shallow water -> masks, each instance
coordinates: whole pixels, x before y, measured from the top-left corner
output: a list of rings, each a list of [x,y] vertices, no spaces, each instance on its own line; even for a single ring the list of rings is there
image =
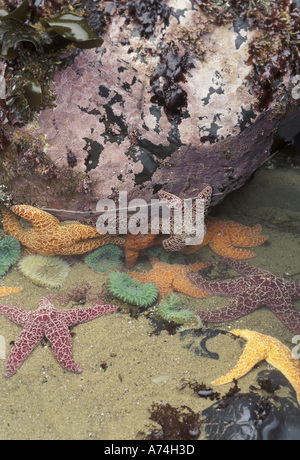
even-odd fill
[[[196,380],[209,386],[211,381],[228,372],[237,362],[242,352],[243,343],[223,334],[211,334],[211,329],[229,331],[234,328],[249,329],[276,337],[291,349],[294,333],[281,323],[269,309],[263,307],[238,320],[219,324],[209,324],[209,331],[196,334],[192,331],[170,335],[165,329],[154,335],[154,324],[144,313],[134,319],[124,309],[72,328],[73,358],[84,367],[82,374],[73,374],[63,369],[54,358],[49,343],[43,342],[37,346],[14,376],[8,379],[4,377],[5,360],[0,358],[0,439],[84,439],[131,440],[136,439],[140,431],[144,432],[156,423],[149,420],[151,404],[162,401],[176,407],[185,405],[200,413],[214,402],[201,398],[187,386],[182,389],[183,382]],[[280,169],[261,168],[244,188],[232,194],[211,213],[221,218],[230,219],[250,226],[260,223],[263,229],[262,234],[269,235],[269,243],[253,249],[258,256],[248,262],[285,277],[293,275],[292,279],[300,281],[299,232],[300,220],[300,170],[288,167]],[[0,281],[0,286],[23,286],[23,292],[1,299],[1,303],[35,310],[41,297],[58,291],[37,286],[26,279],[14,267]],[[75,257],[74,263],[62,290],[78,281],[86,280],[100,289],[106,278],[88,267]],[[179,293],[183,305],[194,310],[201,308],[216,308],[229,304],[230,298],[213,297],[197,300]],[[5,338],[6,357],[22,329],[0,315],[0,334]],[[251,385],[257,386],[257,375],[270,367],[263,361],[237,383],[242,393],[248,393]],[[210,278],[217,277],[221,258],[206,247],[190,257],[190,261],[211,261],[215,267],[210,274]],[[295,393],[286,379],[275,395],[290,398],[297,407]],[[223,396],[234,384],[229,384],[216,388]],[[145,257],[134,268],[150,267]],[[200,439],[205,438],[205,427],[202,426]],[[300,300],[293,303],[300,312]],[[205,343],[207,350],[203,350],[203,340],[207,336]]]

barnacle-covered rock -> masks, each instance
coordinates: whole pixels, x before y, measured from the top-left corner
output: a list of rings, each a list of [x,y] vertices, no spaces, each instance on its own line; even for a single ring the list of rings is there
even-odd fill
[[[24,144],[23,138],[32,139],[31,154],[6,151],[1,153],[3,161],[0,171],[0,182],[10,187],[15,200],[52,208],[79,210],[93,209],[100,198],[116,198],[119,191],[127,191],[129,199],[137,197],[149,200],[162,189],[182,198],[194,197],[206,182],[213,188],[212,204],[218,203],[230,192],[242,186],[251,175],[270,154],[276,130],[285,117],[299,105],[300,100],[292,97],[293,79],[299,71],[299,10],[288,0],[272,1],[221,1],[164,0],[115,2],[96,1],[89,17],[90,25],[96,31],[102,30],[103,47],[74,52],[74,59],[55,73],[54,86],[56,105],[41,111],[34,121],[21,128],[14,127],[17,140],[12,149]],[[268,47],[268,53],[258,46],[260,41]]]

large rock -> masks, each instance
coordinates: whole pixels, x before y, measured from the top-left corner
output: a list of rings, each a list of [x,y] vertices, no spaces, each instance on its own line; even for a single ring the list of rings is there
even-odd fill
[[[78,210],[94,209],[98,199],[106,197],[117,197],[119,191],[128,191],[128,198],[138,197],[150,200],[161,188],[183,198],[195,196],[206,182],[213,187],[213,204],[220,202],[228,193],[242,186],[252,174],[271,153],[276,128],[300,105],[300,99],[295,98],[295,68],[290,68],[287,57],[284,71],[274,73],[273,66],[275,57],[270,52],[264,69],[260,62],[267,57],[257,57],[256,43],[264,43],[266,32],[258,29],[240,17],[241,11],[220,6],[222,2],[181,0],[157,1],[126,2],[130,10],[121,9],[122,2],[105,2],[108,21],[103,35],[104,43],[101,48],[79,51],[70,66],[55,73],[56,107],[42,110],[32,122],[21,128],[14,127],[14,141],[10,150],[1,152],[0,183],[7,185],[15,201],[51,208]],[[277,10],[283,9],[291,25],[295,22],[289,1],[280,1]],[[91,16],[91,24],[96,30],[103,2],[98,2],[98,6]],[[271,38],[276,43],[271,50],[279,52],[280,30]],[[273,17],[266,9],[265,16]]]

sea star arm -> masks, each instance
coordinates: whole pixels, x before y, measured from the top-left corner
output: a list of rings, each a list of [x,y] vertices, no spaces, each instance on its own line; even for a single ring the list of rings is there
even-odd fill
[[[213,295],[228,296],[232,296],[240,293],[244,291],[243,278],[239,278],[222,282],[217,282],[209,281],[202,277],[201,275],[192,273],[188,273],[188,277],[196,286]]]
[[[228,231],[226,235],[226,230],[223,230],[223,233],[215,236],[209,244],[212,250],[218,254],[224,256],[234,259],[247,259],[252,258],[257,255],[252,251],[235,247],[232,242]]]
[[[137,280],[143,282],[141,283],[156,282],[149,279],[149,274],[148,273],[138,272],[126,271],[127,274],[133,278]]]
[[[269,237],[264,235],[260,235],[262,229],[259,224],[253,227],[248,227],[241,224],[235,224],[238,225],[237,230],[232,229],[230,233],[230,237],[231,241],[234,246],[245,247],[255,247],[261,245],[269,239]]]
[[[172,235],[171,237],[164,240],[163,240],[162,244],[165,250],[171,252],[175,252],[179,251],[184,248],[186,244],[185,241],[186,236],[184,235]]]
[[[277,302],[273,300],[269,303],[268,301],[266,304],[273,312],[283,324],[284,324],[291,330],[297,334],[300,334],[300,315],[298,311],[294,307],[290,299],[278,299]]]
[[[137,260],[139,255],[139,251],[134,249],[126,248],[125,249],[125,250],[126,268],[133,268]]]
[[[83,241],[87,239],[89,239],[101,237],[101,240],[106,241],[110,239],[110,235],[100,235],[96,227],[94,227],[82,224],[72,224],[68,225],[63,226],[69,234],[71,238],[78,242]]]
[[[103,315],[117,310],[119,306],[111,305],[97,305],[93,307],[75,309],[67,310],[60,310],[59,315],[64,324],[69,327],[92,320]]]
[[[59,220],[51,214],[34,207],[26,205],[16,205],[11,207],[11,210],[18,216],[30,221],[35,229],[42,231],[51,226],[59,224]]]
[[[19,337],[19,338],[12,349],[8,357],[7,362],[5,374],[6,377],[12,377],[19,368],[27,357],[31,352],[43,338],[44,334],[43,330],[38,329],[34,323],[30,326],[24,328]]]
[[[20,326],[24,326],[28,317],[29,312],[23,309],[15,307],[4,305],[0,305],[0,313],[4,316],[8,318],[16,324]]]
[[[296,300],[296,299],[300,299],[300,282],[293,282],[292,285],[292,298]]]
[[[63,250],[63,254],[66,255],[83,254],[98,248],[106,244],[107,244],[106,239],[104,239],[100,237],[101,238],[96,238],[88,240],[82,241],[77,242],[68,247],[64,247]]]
[[[246,276],[255,275],[272,275],[269,271],[259,268],[238,260],[234,260],[223,256],[223,260],[231,267],[235,270],[242,274]]]
[[[228,383],[233,381],[233,379],[238,379],[243,376],[251,370],[254,366],[256,364],[266,358],[266,354],[260,349],[255,349],[252,344],[248,342],[245,346],[243,353],[235,367],[228,373],[212,382],[212,385],[220,385]]]
[[[46,337],[51,343],[51,348],[57,361],[66,369],[73,372],[77,373],[81,373],[82,369],[80,365],[73,360],[72,355],[72,346],[71,335],[69,330],[67,326],[63,324],[56,325],[53,327],[48,327],[45,333]]]
[[[209,296],[209,294],[202,289],[198,287],[192,283],[186,278],[182,277],[175,277],[173,283],[173,288],[178,291],[192,297],[199,298],[205,298]]]
[[[3,227],[5,231],[8,235],[14,236],[19,239],[21,235],[22,231],[20,225],[19,220],[15,214],[8,208],[4,206],[0,206],[0,209],[2,213],[3,221]]]
[[[166,239],[161,243],[166,251],[177,252],[185,247],[185,234],[174,234],[174,218],[175,210],[183,210],[183,200],[176,196],[162,190],[158,192],[159,198],[165,201],[167,206],[170,210],[171,234],[171,236]]]
[[[168,207],[172,209],[176,208],[179,209],[183,207],[183,200],[176,196],[163,190],[158,191],[158,195],[160,199],[165,201]]]
[[[206,184],[204,184],[204,187],[199,194],[198,193],[197,199],[203,199],[204,201],[204,215],[206,216],[208,212],[210,204],[212,193],[212,189],[210,185]]]
[[[269,364],[275,367],[284,374],[284,375],[289,381],[295,389],[298,401],[300,404],[300,365],[298,361],[293,357],[291,352],[285,347],[280,347],[279,349],[274,347],[270,352],[266,359]]]
[[[209,263],[203,262],[199,262],[197,263],[189,264],[187,267],[187,272],[194,272],[194,273],[199,271],[200,270],[204,268],[210,267],[212,265]]]
[[[259,306],[259,305],[254,304],[245,296],[240,295],[227,306],[223,308],[218,309],[209,311],[199,310],[195,313],[204,321],[213,322],[223,322],[233,320],[239,318],[248,314]]]

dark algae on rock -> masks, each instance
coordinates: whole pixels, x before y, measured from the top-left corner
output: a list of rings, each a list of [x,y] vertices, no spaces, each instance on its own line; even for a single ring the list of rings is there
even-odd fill
[[[237,1],[229,0],[230,5],[239,11],[244,20],[250,21],[250,27],[258,32],[250,44],[249,51],[248,65],[252,65],[253,69],[252,75],[248,77],[253,84],[255,91],[259,98],[257,107],[260,111],[267,110],[273,98],[274,89],[282,82],[282,78],[289,72],[293,75],[299,74],[300,66],[300,10],[296,5],[296,3],[289,0],[254,0],[250,2],[246,1]]]
[[[200,434],[200,427],[201,425],[200,414],[196,413],[190,408],[186,406],[182,406],[177,408],[172,406],[168,403],[162,402],[157,403],[153,403],[151,407],[151,412],[150,419],[160,425],[160,428],[150,427],[147,433],[141,432],[137,434],[138,439],[154,440],[158,441],[165,440],[196,440]]]
[[[171,44],[168,44],[160,54],[160,61],[154,72],[154,73],[150,80],[150,84],[154,93],[150,101],[156,103],[160,106],[163,106],[166,114],[169,120],[176,120],[178,123],[184,115],[183,109],[187,106],[188,97],[186,91],[180,86],[180,82],[185,80],[185,75],[190,68],[195,67],[188,52],[180,52],[178,48]]]

